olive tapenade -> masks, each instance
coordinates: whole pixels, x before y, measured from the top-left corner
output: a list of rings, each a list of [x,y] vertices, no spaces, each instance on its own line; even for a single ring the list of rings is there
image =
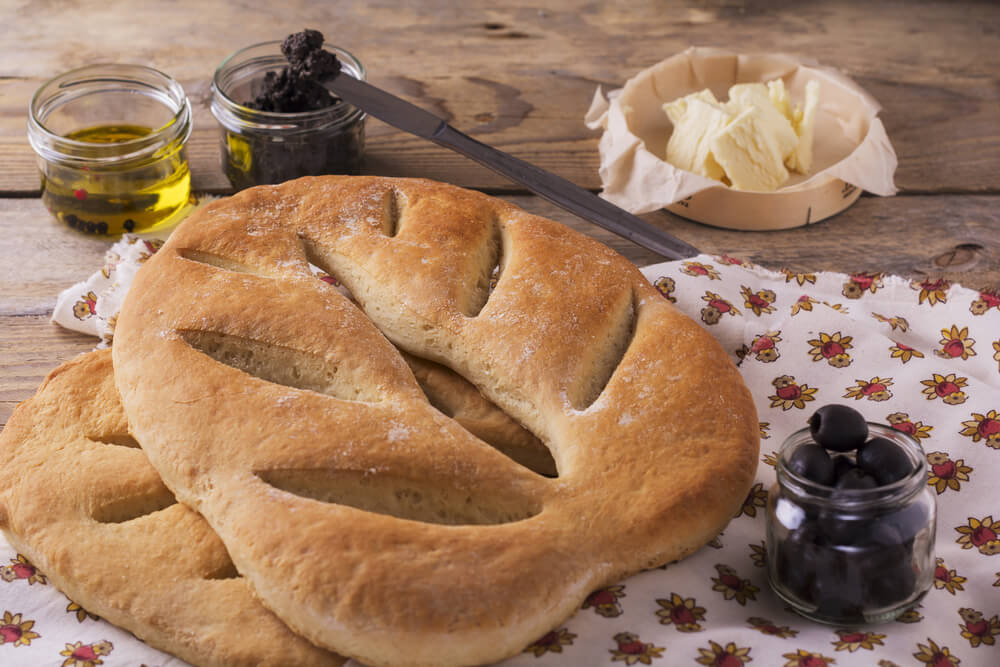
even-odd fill
[[[322,33],[312,29],[287,36],[286,40],[262,43],[234,53],[216,71],[213,83],[212,111],[222,126],[222,167],[232,185],[238,190],[260,184],[272,184],[307,175],[359,173],[364,149],[364,112],[341,100],[321,85],[322,78],[342,72],[360,79],[365,77],[364,67],[349,53],[334,46],[324,46]]]
[[[281,113],[298,113],[322,109],[340,103],[339,99],[324,87],[321,82],[324,77],[337,74],[340,70],[340,64],[335,54],[323,49],[324,36],[318,31],[308,29],[302,32],[291,34],[281,43],[281,51],[289,63],[279,71],[266,71],[261,88],[254,98],[243,102],[246,107],[262,111]]]

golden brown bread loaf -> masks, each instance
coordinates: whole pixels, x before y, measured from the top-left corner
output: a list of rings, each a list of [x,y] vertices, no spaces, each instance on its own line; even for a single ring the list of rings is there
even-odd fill
[[[12,545],[45,573],[57,587],[85,609],[136,634],[140,638],[195,665],[227,667],[343,665],[345,659],[316,647],[293,633],[255,599],[245,579],[238,577],[225,549],[202,518],[175,500],[129,435],[112,374],[111,352],[106,350],[79,356],[52,371],[35,396],[18,405],[0,436],[0,524]]]
[[[574,612],[590,591],[636,571],[687,555],[713,537],[737,511],[753,480],[759,448],[754,405],[735,368],[712,337],[674,308],[625,259],[585,236],[485,195],[430,181],[361,177],[318,177],[251,189],[203,208],[179,227],[168,242],[138,273],[117,323],[114,353],[116,380],[134,433],[177,498],[205,516],[263,602],[292,627],[319,645],[376,665],[465,665],[497,660],[517,652]],[[558,470],[557,478],[540,476],[487,445],[431,406],[395,347],[456,371],[547,445]],[[312,276],[312,263],[344,283],[358,304]]]

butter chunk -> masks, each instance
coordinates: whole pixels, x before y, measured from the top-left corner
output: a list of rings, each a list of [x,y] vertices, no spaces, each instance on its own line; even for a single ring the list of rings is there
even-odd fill
[[[815,122],[819,101],[819,84],[815,81],[809,81],[805,88],[805,99],[804,108],[796,110],[793,116],[793,127],[799,139],[798,148],[785,158],[785,163],[788,168],[799,173],[806,174],[812,169]]]
[[[675,127],[677,126],[687,110],[689,103],[693,100],[700,100],[707,103],[718,105],[718,101],[710,90],[706,88],[698,92],[690,94],[663,105],[663,109]]]
[[[768,86],[762,83],[751,83],[749,84],[736,84],[730,88],[727,108],[734,116],[752,107],[757,108],[762,115],[764,123],[775,136],[782,160],[789,156],[798,148],[799,138],[789,119],[772,102]]]
[[[783,80],[779,78],[767,82],[767,87],[770,101],[773,106],[785,116],[794,127],[794,122],[791,104],[789,96]]]
[[[779,141],[769,116],[759,107],[750,106],[744,110],[724,128],[715,134],[710,142],[710,149],[715,159],[724,169],[734,188],[742,190],[771,191],[781,186],[789,176],[784,164]],[[767,107],[776,112],[768,101]]]
[[[710,146],[712,138],[729,123],[731,115],[720,106],[697,97],[688,96],[684,112],[674,124],[674,130],[667,144],[666,155],[667,161],[679,168],[717,180],[722,180],[725,174],[724,170],[712,155]]]

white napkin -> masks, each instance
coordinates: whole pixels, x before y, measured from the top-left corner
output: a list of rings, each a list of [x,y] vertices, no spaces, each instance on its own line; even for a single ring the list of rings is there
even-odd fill
[[[163,241],[156,239],[145,239],[135,235],[126,234],[106,252],[104,266],[87,279],[61,292],[57,299],[52,316],[52,321],[66,328],[100,338],[99,348],[107,347],[111,342],[116,318],[136,271],[146,260],[162,246]]]

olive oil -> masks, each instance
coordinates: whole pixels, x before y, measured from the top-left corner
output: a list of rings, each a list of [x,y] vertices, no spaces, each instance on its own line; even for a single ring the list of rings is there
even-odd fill
[[[151,152],[140,140],[154,133],[152,128],[139,125],[123,124],[106,124],[80,129],[64,135],[64,139],[103,147],[117,149],[113,156],[85,166],[69,161],[51,165],[42,173],[42,201],[51,213],[67,225],[82,232],[99,235],[119,235],[123,233],[149,231],[173,222],[173,216],[188,204],[190,197],[190,172],[184,153],[182,140],[165,143]],[[86,154],[91,147],[80,145],[80,152]],[[136,153],[142,153],[140,158],[131,157]]]

